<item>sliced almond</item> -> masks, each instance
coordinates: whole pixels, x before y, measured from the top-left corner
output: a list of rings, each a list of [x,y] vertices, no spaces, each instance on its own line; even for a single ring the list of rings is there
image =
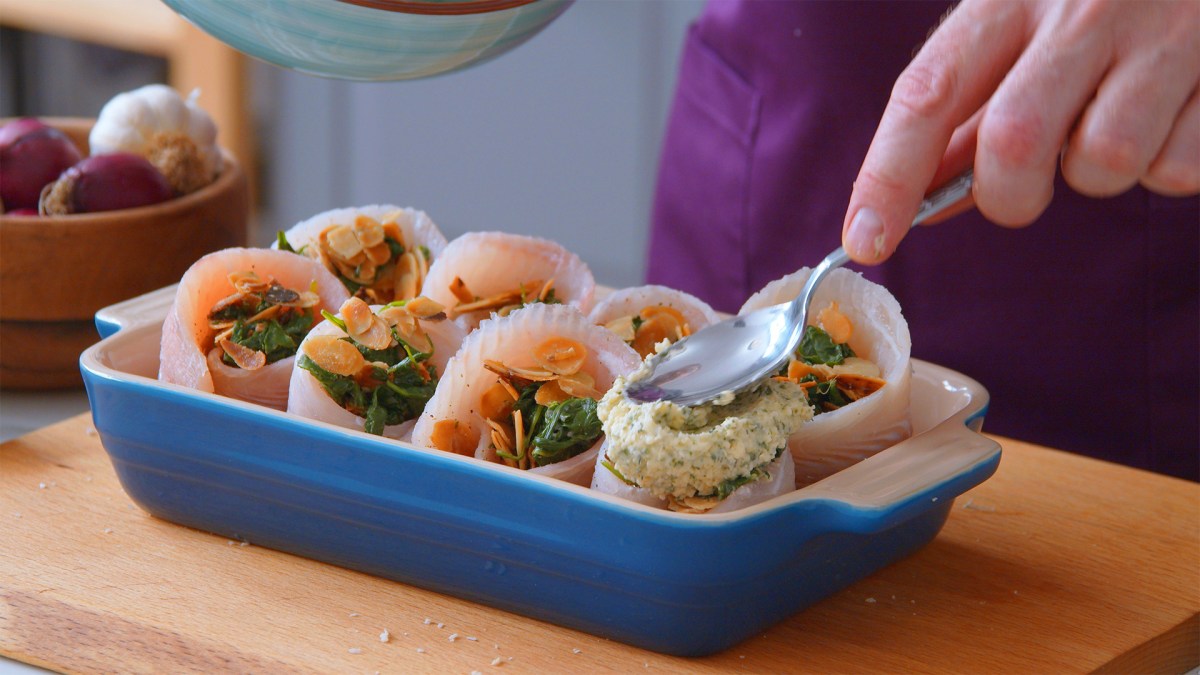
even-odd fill
[[[845,394],[852,400],[857,400],[873,393],[886,385],[886,381],[882,379],[848,373],[839,375],[836,377],[837,388]]]
[[[665,339],[672,342],[677,340],[680,333],[680,326],[676,318],[671,313],[655,313],[645,319],[638,329],[631,345],[643,358],[654,353],[656,345]]]
[[[367,259],[375,265],[379,266],[383,265],[391,260],[391,250],[385,241],[374,246],[364,249]]]
[[[488,420],[506,421],[512,413],[512,407],[517,398],[512,394],[512,390],[504,385],[502,380],[497,382],[487,389],[480,398],[479,409],[479,414]]]
[[[626,316],[620,316],[605,324],[604,327],[613,332],[624,342],[633,342],[633,337],[636,333],[633,327],[633,314]]]
[[[574,340],[560,336],[556,336],[543,341],[534,348],[533,352],[535,360],[547,370],[558,375],[568,375],[577,371],[581,368],[587,357],[587,349],[580,343]]]
[[[372,316],[370,327],[364,332],[351,334],[352,338],[367,348],[375,350],[382,350],[392,346],[394,341],[391,329],[387,322],[377,316]]]
[[[238,305],[244,302],[250,296],[240,291],[219,300],[214,304],[209,313],[210,317],[230,307]]]
[[[418,326],[417,319],[402,307],[393,306],[381,309],[377,316],[384,321],[399,334],[407,339],[415,334]]]
[[[335,335],[310,335],[304,343],[304,353],[322,369],[335,374],[345,376],[353,376],[360,372],[367,363],[361,352],[349,342]]]
[[[560,380],[554,380],[543,383],[538,389],[535,395],[535,402],[540,405],[547,406],[565,401],[571,398],[559,385]]]
[[[520,410],[514,410],[512,415],[515,441],[514,446],[518,460],[518,468],[524,469],[528,468],[528,458],[525,453],[526,443],[525,429],[523,416]]]
[[[347,262],[351,261],[362,252],[364,247],[351,227],[343,225],[335,225],[322,232],[324,247],[335,257]]]
[[[360,298],[352,297],[345,301],[339,309],[339,313],[346,325],[347,332],[353,335],[365,332],[370,329],[374,315],[369,305]]]
[[[265,292],[270,284],[263,280],[253,271],[242,271],[229,274],[227,278],[231,285],[240,293],[244,294]]]
[[[604,394],[595,388],[595,379],[585,371],[580,370],[572,374],[560,377],[556,382],[557,386],[571,398],[590,398],[598,401]]]
[[[439,303],[424,296],[417,296],[408,301],[404,306],[407,311],[414,316],[423,320],[440,320],[445,318],[445,308]]]
[[[494,360],[484,360],[484,367],[493,372],[503,377],[511,379],[516,378],[532,382],[541,381],[549,381],[557,378],[556,374],[544,369],[511,367]]]
[[[829,305],[822,309],[817,316],[817,322],[837,345],[849,342],[853,333],[853,325],[849,318],[839,310],[837,302],[831,301]]]
[[[472,456],[477,442],[472,431],[468,426],[452,419],[443,419],[434,423],[430,438],[431,444],[437,449],[461,455]]]
[[[382,225],[373,218],[364,214],[359,214],[355,219],[353,226],[353,232],[361,245],[365,250],[376,246],[384,242],[384,231]]]
[[[228,355],[242,370],[256,370],[266,366],[266,354],[260,351],[254,350],[234,342],[228,339],[221,339],[218,344],[227,356]]]
[[[450,292],[458,299],[460,303],[467,303],[475,301],[475,297],[471,292],[464,281],[460,277],[456,276],[451,283],[449,287]]]

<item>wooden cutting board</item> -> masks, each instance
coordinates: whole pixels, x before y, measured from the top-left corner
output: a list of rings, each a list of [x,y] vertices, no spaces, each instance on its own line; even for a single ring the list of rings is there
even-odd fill
[[[473,603],[177,526],[141,512],[122,491],[87,414],[0,445],[0,655],[64,672],[381,672],[517,673],[614,671],[627,672],[944,672],[948,673],[1183,672],[1200,665],[1200,485],[1000,438],[1005,452],[997,475],[957,500],[945,529],[929,546],[754,638],[711,658],[687,659],[657,654]]]

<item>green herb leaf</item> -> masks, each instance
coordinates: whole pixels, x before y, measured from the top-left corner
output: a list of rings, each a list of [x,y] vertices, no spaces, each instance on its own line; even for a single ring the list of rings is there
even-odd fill
[[[855,355],[847,344],[839,344],[834,342],[827,332],[816,326],[809,325],[805,328],[805,333],[797,350],[797,354],[799,358],[809,364],[837,365],[842,363],[845,359]]]
[[[545,407],[544,414],[531,429],[531,456],[538,467],[563,461],[581,453],[588,449],[602,433],[602,425],[597,414],[597,402],[589,398],[574,398]]]
[[[288,240],[284,231],[280,229],[277,233],[277,248],[280,250],[295,253],[299,253],[292,246]]]

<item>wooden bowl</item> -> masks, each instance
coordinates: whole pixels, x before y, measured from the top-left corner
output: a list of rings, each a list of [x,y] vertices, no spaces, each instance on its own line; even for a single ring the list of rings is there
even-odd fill
[[[212,184],[192,194],[155,205],[124,210],[63,216],[0,216],[0,389],[46,389],[82,386],[78,363],[79,353],[99,339],[92,320],[97,309],[176,282],[196,259],[211,251],[246,244],[249,207],[247,179],[235,159],[225,151],[223,171]],[[43,118],[44,122],[65,132],[87,156],[87,138],[94,120],[81,118]]]

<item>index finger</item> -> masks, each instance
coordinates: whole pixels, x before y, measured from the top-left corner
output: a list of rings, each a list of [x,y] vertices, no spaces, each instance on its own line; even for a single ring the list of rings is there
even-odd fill
[[[1028,24],[1024,2],[973,2],[967,1],[954,10],[934,33],[897,80],[853,188],[843,228],[843,247],[855,262],[875,264],[887,259],[907,232],[957,127],[971,117],[988,99],[1019,56],[1026,41]]]

